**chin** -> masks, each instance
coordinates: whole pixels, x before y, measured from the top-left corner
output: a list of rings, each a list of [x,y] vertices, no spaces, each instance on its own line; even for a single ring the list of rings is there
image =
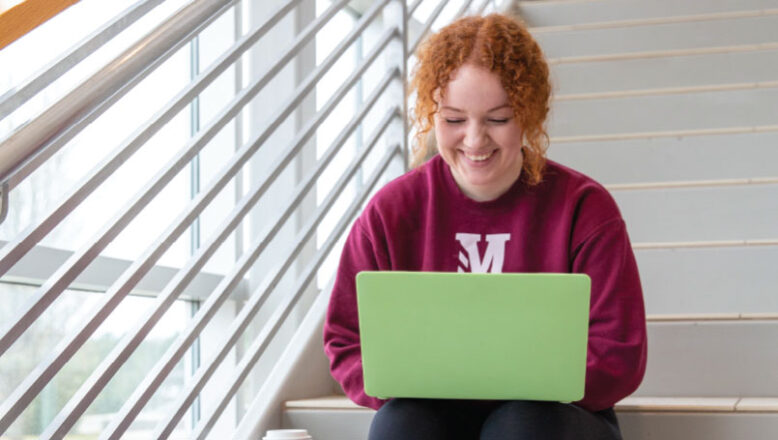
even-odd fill
[[[467,182],[474,187],[485,188],[495,184],[496,179],[491,176],[487,176],[479,175],[481,173],[467,173],[466,176]]]

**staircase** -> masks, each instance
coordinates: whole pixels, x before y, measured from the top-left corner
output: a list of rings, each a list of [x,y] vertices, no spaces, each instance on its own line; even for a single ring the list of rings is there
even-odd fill
[[[25,68],[2,57],[16,50],[18,59],[44,60],[41,50],[19,50],[22,38],[0,52],[0,83],[13,71],[11,88],[0,93],[0,322],[0,434],[4,438],[260,438],[267,428],[306,427],[317,440],[365,439],[374,412],[349,403],[330,376],[322,349],[321,330],[340,239],[373,189],[404,170],[407,157],[402,84],[408,56],[427,29],[435,29],[461,14],[500,9],[523,17],[550,59],[555,101],[549,123],[551,158],[587,173],[610,188],[627,222],[641,272],[649,321],[649,362],[643,386],[616,406],[626,440],[778,439],[778,138],[778,0],[453,0],[135,0],[126,2],[82,1],[51,19],[77,22],[45,46],[54,58]]]
[[[617,200],[628,225],[642,277],[649,323],[649,356],[647,373],[641,388],[616,406],[625,440],[709,440],[778,438],[778,233],[778,0],[695,0],[678,2],[669,0],[554,0],[517,2],[509,10],[524,18],[550,59],[556,96],[549,124],[551,139],[550,158],[587,173],[607,186]],[[308,429],[317,440],[365,439],[374,411],[357,407],[340,394],[319,398],[287,401],[283,410],[283,425]]]

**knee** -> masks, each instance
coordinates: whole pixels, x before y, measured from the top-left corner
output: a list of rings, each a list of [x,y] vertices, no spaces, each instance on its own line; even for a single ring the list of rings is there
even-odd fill
[[[434,401],[421,399],[392,399],[385,404],[376,412],[370,428],[369,440],[397,439],[428,439],[445,438],[445,423]]]
[[[492,412],[486,420],[482,428],[482,439],[567,438],[564,434],[570,423],[569,405],[553,402],[525,401],[511,401],[501,405]]]
[[[503,404],[493,412],[500,416],[513,418],[530,419],[534,420],[539,419],[545,419],[549,420],[558,417],[563,416],[567,405],[556,402],[538,401],[531,401],[522,400],[518,401],[510,401]]]
[[[387,401],[377,412],[374,419],[390,419],[395,422],[401,422],[406,420],[413,421],[418,418],[428,418],[432,416],[434,412],[432,403],[421,399],[398,398]]]

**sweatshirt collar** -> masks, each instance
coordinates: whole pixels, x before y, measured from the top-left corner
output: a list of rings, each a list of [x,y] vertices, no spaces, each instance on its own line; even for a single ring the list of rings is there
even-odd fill
[[[462,206],[477,210],[502,210],[514,207],[519,197],[524,191],[525,186],[521,175],[504,194],[495,199],[490,201],[480,202],[472,199],[464,194],[459,187],[456,182],[447,163],[437,154],[431,161],[431,165],[436,168],[437,174],[441,176],[442,184],[447,193]]]

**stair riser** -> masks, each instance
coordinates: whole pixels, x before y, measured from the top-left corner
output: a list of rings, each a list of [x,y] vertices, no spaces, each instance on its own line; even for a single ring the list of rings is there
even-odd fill
[[[673,414],[655,413],[619,413],[618,416],[624,439],[635,440],[755,440],[773,439],[778,437],[778,414],[713,414],[709,413],[695,414],[677,413]]]
[[[713,129],[718,128],[769,125],[778,124],[778,88],[738,90],[693,93],[565,101],[556,102],[550,115],[548,129],[551,136],[571,136],[638,133],[664,131]]]
[[[555,96],[561,96],[573,94],[685,87],[771,81],[778,79],[778,49],[741,52],[644,58],[620,60],[551,64],[551,76]]]
[[[283,415],[282,426],[286,428],[306,428],[314,440],[367,440],[369,428],[375,412],[371,410],[350,411],[326,410],[299,410],[286,410]]]
[[[736,179],[759,177],[778,177],[778,132],[678,137],[567,143],[552,143],[548,152],[550,158],[582,172],[605,184]]]
[[[778,15],[766,15],[757,17],[749,17],[682,23],[671,23],[654,25],[553,32],[539,32],[535,36],[548,58],[592,56],[626,53],[694,49],[722,46],[768,43],[778,42]]]
[[[666,242],[732,240],[757,239],[778,239],[778,184],[767,184],[763,185],[721,186],[702,188],[683,188],[640,190],[624,190],[612,192],[621,210],[633,242]]]
[[[778,313],[778,274],[775,263],[778,259],[778,246],[753,247],[644,250],[635,251],[645,298],[647,313],[652,314],[754,313]]]
[[[751,397],[778,395],[778,350],[775,343],[778,339],[778,321],[703,321],[699,322],[651,322],[648,328],[648,364],[644,381],[634,396],[671,397],[694,396],[707,397],[728,396]]]
[[[661,0],[650,2],[643,0],[603,0],[599,1],[563,2],[552,2],[529,1],[520,2],[520,13],[531,26],[548,26],[578,24],[622,20],[627,20],[727,12],[775,8],[776,4],[775,0],[706,0],[685,1]]]
[[[633,440],[755,440],[770,439],[778,436],[778,414],[730,414],[702,413],[672,413],[618,412],[617,414],[624,439]],[[285,412],[283,418],[283,426],[289,428],[306,428],[315,440],[366,440],[374,412],[370,411],[335,411],[295,410]]]

